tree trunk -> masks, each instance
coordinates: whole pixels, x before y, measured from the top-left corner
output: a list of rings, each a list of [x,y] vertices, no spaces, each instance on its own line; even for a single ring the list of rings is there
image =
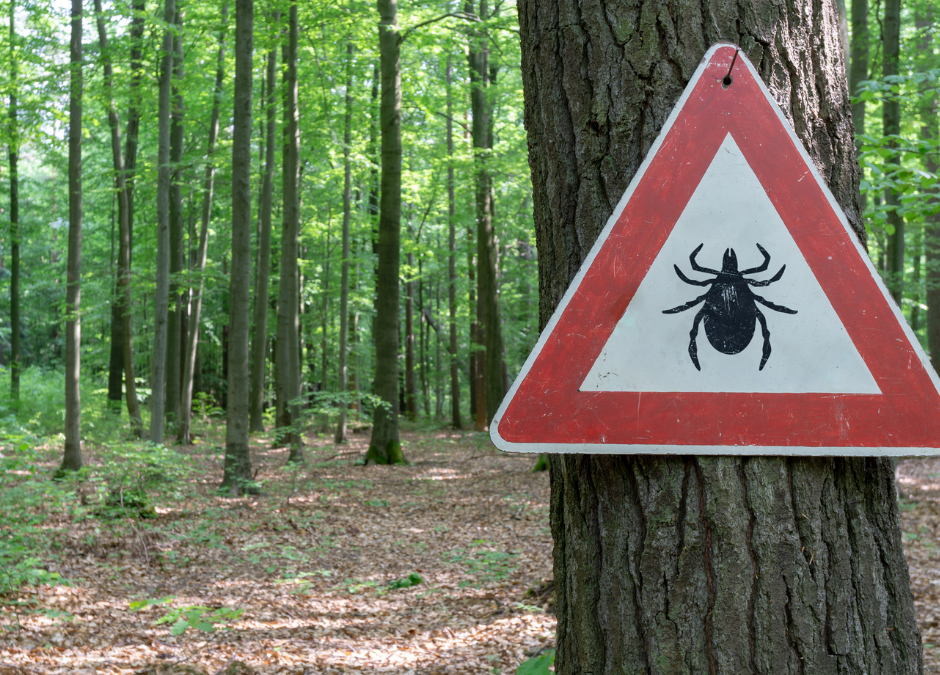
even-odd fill
[[[127,193],[128,222],[130,242],[129,256],[132,249],[132,241],[134,206],[134,192],[140,115],[139,106],[139,91],[143,68],[142,57],[142,47],[145,24],[145,0],[134,0],[132,7],[133,14],[130,29],[130,71],[130,101],[126,131],[124,164],[126,177],[125,186]],[[125,335],[125,341],[129,340],[131,336]]]
[[[250,420],[249,431],[264,432],[263,419],[265,371],[267,348],[267,317],[270,271],[271,224],[275,151],[276,116],[276,50],[272,49],[267,56],[266,79],[267,84],[265,106],[266,119],[265,134],[265,159],[263,181],[259,209],[259,251],[256,278],[254,317],[255,333],[252,344]],[[274,11],[272,18],[274,24],[280,23],[280,11]]]
[[[414,255],[410,249],[407,255],[408,273],[408,280],[406,284],[405,313],[405,408],[407,416],[410,421],[415,421],[417,414],[416,397],[414,339],[414,283],[413,279]],[[413,238],[413,227],[409,227]]]
[[[350,156],[352,112],[352,77],[353,43],[347,42],[347,55],[345,91],[344,140],[343,154],[344,158],[344,181],[343,206],[341,283],[340,296],[340,317],[338,391],[345,397],[348,389],[347,378],[347,349],[350,239],[351,203],[351,165]],[[337,444],[346,442],[346,430],[348,405],[344,399],[340,399],[339,416],[334,440]]]
[[[885,204],[889,207],[887,223],[894,231],[888,234],[887,269],[887,285],[896,302],[902,307],[905,248],[905,222],[896,209],[900,206],[900,194],[889,188],[885,190]],[[883,35],[883,76],[888,77],[898,74],[900,47],[900,10],[901,0],[886,0]],[[900,132],[900,100],[889,93],[885,97],[883,103],[883,136],[898,136]],[[887,160],[885,169],[889,172],[898,170],[900,163],[900,157],[894,156]],[[887,145],[893,149],[898,147],[896,140],[890,140]]]
[[[927,335],[928,349],[934,369],[940,372],[940,212],[926,217],[924,232],[926,301],[927,307]],[[938,97],[935,91],[932,96],[926,97],[920,109],[922,139],[931,143],[936,144],[940,138],[940,123],[938,123]],[[925,170],[936,175],[940,169],[940,156],[935,152],[927,155],[924,160]],[[924,30],[921,53],[931,53],[933,36],[929,30]],[[924,28],[933,24],[933,11],[928,9],[924,22]],[[940,201],[940,186],[934,185],[932,189],[934,203]]]
[[[900,535],[890,460],[874,458],[831,458],[551,455],[551,512],[558,622],[556,673],[768,673],[922,673],[921,649]],[[675,18],[665,6],[637,1],[627,10],[616,4],[520,0],[522,69],[539,260],[541,327],[546,325],[710,43],[734,39],[757,66],[859,235],[864,236],[849,103],[834,9],[828,0],[800,0],[794,7],[747,1],[734,5],[708,0],[702,5],[684,6]],[[668,33],[679,21],[682,31]]]
[[[158,150],[157,219],[157,238],[156,279],[154,297],[154,327],[153,354],[151,370],[151,404],[150,441],[156,444],[163,443],[166,382],[166,358],[167,354],[170,253],[170,184],[171,180],[170,153],[170,103],[173,55],[173,24],[176,18],[175,0],[165,0],[164,11],[165,30],[162,42],[160,71],[158,124],[159,128]]]
[[[502,362],[503,347],[499,315],[495,235],[492,215],[492,189],[489,165],[492,141],[491,128],[491,114],[487,91],[490,75],[488,45],[485,34],[475,30],[471,36],[468,54],[471,85],[472,135],[474,152],[477,236],[477,273],[479,313],[478,322],[483,334],[483,358],[478,360],[478,369],[482,364],[485,374],[485,410],[484,429],[493,417],[505,393],[503,385]],[[480,0],[479,17],[484,20],[488,19],[486,0]],[[467,4],[468,13],[473,13],[473,2]],[[482,395],[478,387],[477,396]]]
[[[452,84],[452,56],[448,54],[446,67],[447,103],[446,125],[448,164],[448,293],[449,315],[449,350],[451,397],[451,424],[456,429],[463,429],[460,411],[460,391],[457,355],[456,288],[456,219],[454,155]]]
[[[232,495],[255,492],[250,465],[248,424],[249,390],[248,375],[250,306],[251,238],[251,186],[250,167],[252,116],[252,78],[253,0],[236,0],[235,57],[235,75],[233,99],[232,180],[232,253],[229,300],[228,375],[227,416],[223,487]]]
[[[112,155],[115,174],[115,182],[118,210],[119,249],[114,302],[118,314],[121,357],[120,361],[126,394],[126,403],[132,431],[139,439],[143,430],[140,408],[137,399],[133,355],[129,277],[130,251],[129,220],[130,213],[124,161],[122,154],[120,126],[113,97],[113,82],[112,67],[100,0],[95,0],[96,19],[103,64],[105,84],[108,91],[108,118],[111,136]],[[116,338],[112,326],[112,341]],[[120,381],[118,388],[120,394]]]
[[[849,90],[851,96],[857,96],[859,83],[869,79],[868,69],[869,63],[868,0],[851,0],[851,20],[852,26],[850,67],[849,76]],[[852,105],[852,114],[855,131],[857,138],[865,133],[865,101],[860,99]],[[860,141],[856,140],[856,146],[860,148]]]
[[[10,52],[11,56],[10,75],[9,124],[10,212],[10,247],[11,251],[10,306],[11,341],[10,370],[11,381],[10,388],[10,398],[16,405],[19,401],[20,375],[22,365],[20,319],[20,259],[19,236],[19,189],[18,170],[19,144],[17,98],[18,72],[16,49],[17,36],[15,25],[15,0],[11,0],[9,7]]]
[[[290,448],[289,461],[303,461],[302,436],[296,426],[300,422],[299,407],[294,401],[300,396],[300,378],[301,372],[299,322],[299,137],[297,103],[297,57],[298,39],[297,6],[292,4],[289,11],[289,32],[287,44],[283,47],[284,77],[284,111],[283,182],[282,193],[283,201],[279,291],[277,316],[276,389],[280,414],[277,421],[277,427],[287,431],[278,438]]]
[[[75,471],[83,466],[81,447],[80,418],[81,413],[80,392],[80,354],[81,344],[80,299],[82,224],[82,106],[83,83],[82,62],[83,55],[82,40],[82,0],[72,0],[71,12],[70,60],[69,143],[68,168],[69,198],[69,223],[67,269],[66,312],[65,401],[64,454],[61,469]]]
[[[207,257],[208,231],[213,196],[215,168],[214,155],[219,129],[220,108],[222,99],[225,70],[225,38],[227,26],[228,0],[223,0],[221,11],[222,26],[220,30],[214,93],[214,101],[210,119],[205,168],[200,234],[195,266],[198,279],[198,288],[193,297],[185,349],[181,387],[180,428],[180,442],[185,445],[191,444],[191,424],[193,391],[199,371],[197,367],[198,340],[204,285],[203,275]]]
[[[381,133],[381,188],[378,242],[378,268],[374,326],[376,353],[374,392],[386,404],[374,407],[373,428],[366,462],[381,464],[404,463],[399,434],[398,420],[399,408],[398,345],[399,323],[399,262],[401,199],[401,116],[400,35],[397,18],[397,0],[378,0],[381,79],[380,125]]]
[[[175,22],[178,33],[174,36],[174,51],[170,145],[171,178],[170,193],[169,245],[170,257],[169,263],[170,281],[167,333],[166,393],[165,416],[167,428],[171,434],[177,434],[180,420],[181,386],[181,362],[182,286],[179,281],[184,268],[184,232],[182,206],[181,171],[184,136],[184,100],[180,87],[183,77],[183,49],[181,32],[183,17],[181,10],[177,6]]]

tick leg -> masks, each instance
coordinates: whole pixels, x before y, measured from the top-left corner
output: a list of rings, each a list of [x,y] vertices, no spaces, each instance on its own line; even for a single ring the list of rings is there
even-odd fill
[[[688,278],[684,274],[677,265],[674,265],[674,269],[681,280],[688,284],[698,286],[707,286],[713,283],[713,280],[699,281]]]
[[[674,308],[662,311],[665,314],[672,314],[681,312],[689,309],[704,301],[709,293],[707,293],[689,302]]]
[[[774,303],[765,299],[757,294],[752,294],[754,299],[758,302],[775,311],[790,314],[794,314],[798,313],[797,311]]]
[[[766,270],[769,264],[770,256],[768,252],[758,243],[757,247],[764,257],[763,263],[757,267],[747,269],[740,272],[742,274],[748,274],[762,272]]]
[[[698,360],[696,339],[700,323],[704,317],[704,309],[695,315],[692,328],[690,332],[689,354],[694,365],[698,371],[702,371]]]
[[[690,262],[693,270],[700,272],[718,275],[719,273],[718,271],[707,268],[702,267],[698,265],[695,259],[699,251],[703,248],[704,244],[702,243],[694,250],[690,256]]]
[[[754,286],[766,286],[777,281],[782,277],[786,267],[785,265],[771,279],[762,281],[746,280],[749,285]],[[746,271],[741,274],[743,274],[751,271]]]
[[[766,319],[760,310],[755,308],[758,321],[760,322],[763,339],[763,349],[762,358],[760,363],[759,370],[762,370],[771,354],[770,333],[766,323]]]

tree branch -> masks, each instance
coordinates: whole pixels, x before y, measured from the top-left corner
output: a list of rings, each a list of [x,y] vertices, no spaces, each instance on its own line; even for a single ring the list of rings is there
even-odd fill
[[[437,17],[417,24],[405,30],[401,35],[399,42],[399,44],[403,43],[414,31],[425,26],[438,22],[447,18],[456,18],[471,21],[479,22],[481,21],[478,17],[462,12],[451,13],[447,13]]]

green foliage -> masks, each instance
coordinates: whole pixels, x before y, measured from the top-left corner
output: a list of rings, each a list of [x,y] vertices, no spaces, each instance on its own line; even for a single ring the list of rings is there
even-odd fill
[[[540,656],[531,658],[523,662],[516,670],[516,675],[550,675],[551,672],[550,667],[554,664],[555,650],[550,649]]]
[[[244,610],[226,607],[214,608],[192,605],[171,609],[158,619],[154,621],[152,625],[172,624],[170,631],[171,635],[176,636],[184,634],[188,629],[193,628],[199,631],[208,633],[214,631],[217,625],[222,625],[234,623],[244,614]],[[129,602],[131,611],[137,611],[156,606],[167,605],[174,599],[171,595],[163,598]]]
[[[473,548],[469,550],[463,549],[455,549],[444,556],[445,562],[462,566],[473,579],[460,582],[459,587],[476,586],[503,580],[516,568],[513,559],[516,554],[483,548],[492,544],[483,540],[476,540],[472,542]]]
[[[417,572],[412,572],[406,577],[389,581],[387,585],[389,589],[400,589],[409,588],[424,583],[422,578]]]

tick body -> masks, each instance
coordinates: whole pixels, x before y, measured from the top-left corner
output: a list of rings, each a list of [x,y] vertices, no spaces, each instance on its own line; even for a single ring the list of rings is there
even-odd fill
[[[683,282],[693,286],[711,287],[704,294],[682,305],[663,311],[666,315],[685,311],[704,303],[694,318],[690,333],[689,354],[693,364],[697,370],[701,370],[697,352],[697,339],[700,323],[704,326],[705,334],[710,344],[719,352],[731,355],[740,353],[750,344],[759,322],[763,339],[763,350],[759,370],[763,369],[771,353],[770,334],[764,315],[758,307],[758,303],[777,312],[795,315],[797,311],[771,302],[753,292],[750,287],[767,286],[781,279],[785,270],[785,264],[770,280],[758,281],[745,276],[766,271],[770,261],[770,254],[758,243],[757,247],[764,257],[762,265],[739,271],[736,255],[733,249],[725,249],[721,271],[701,267],[695,259],[704,244],[700,244],[690,255],[691,266],[694,271],[714,275],[713,279],[697,280],[687,278],[678,266],[674,265],[675,272]]]

